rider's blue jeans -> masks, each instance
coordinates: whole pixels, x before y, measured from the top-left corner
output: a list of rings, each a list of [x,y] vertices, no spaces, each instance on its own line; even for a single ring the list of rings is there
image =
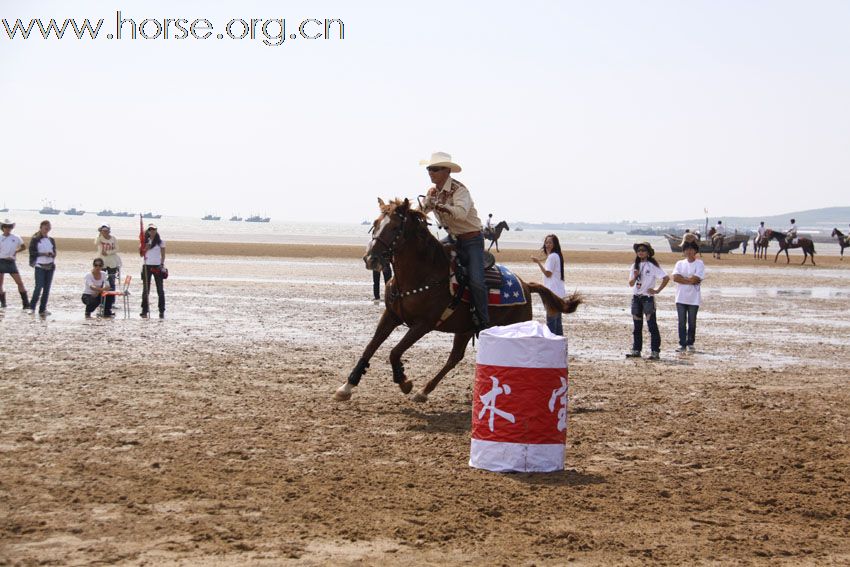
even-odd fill
[[[489,326],[489,318],[487,298],[488,293],[484,278],[484,239],[482,234],[472,238],[462,239],[453,239],[455,244],[458,256],[467,269],[469,282],[468,283],[470,291],[479,320],[479,325],[483,327]]]

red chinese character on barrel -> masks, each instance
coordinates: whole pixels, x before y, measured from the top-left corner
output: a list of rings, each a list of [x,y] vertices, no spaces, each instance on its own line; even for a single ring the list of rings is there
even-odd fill
[[[550,472],[564,469],[567,420],[568,370],[566,338],[552,334],[545,326],[532,320],[507,326],[490,328],[480,334],[473,400],[470,466],[498,472]]]

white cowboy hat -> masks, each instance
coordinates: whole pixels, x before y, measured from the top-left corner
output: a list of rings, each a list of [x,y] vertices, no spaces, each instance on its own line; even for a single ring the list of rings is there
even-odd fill
[[[15,222],[7,218],[0,222],[0,226],[10,226],[13,230],[15,226]]]
[[[452,173],[457,173],[462,171],[461,166],[453,162],[450,154],[443,152],[434,152],[431,156],[430,160],[420,160],[419,164],[428,167],[428,166],[449,167]]]

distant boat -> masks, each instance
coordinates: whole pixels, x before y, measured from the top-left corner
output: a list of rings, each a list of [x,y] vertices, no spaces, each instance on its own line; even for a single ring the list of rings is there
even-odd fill
[[[9,210],[4,201],[3,207],[4,208],[0,209],[0,212],[8,212]]]
[[[100,217],[109,216],[114,216],[114,214],[112,210],[102,210],[95,214],[97,214],[97,216],[102,216]]]
[[[247,222],[253,222],[266,223],[270,222],[270,217],[262,217],[257,215],[253,215],[244,220]]]
[[[47,205],[42,208],[39,211],[40,214],[51,215],[56,215],[60,214],[61,210],[54,208],[50,205]]]
[[[73,207],[63,212],[65,215],[78,216],[84,215],[86,211],[79,210]]]
[[[147,212],[142,214],[142,218],[153,219],[159,219],[163,216],[160,214],[156,214],[156,215],[151,212]]]
[[[200,220],[211,221],[217,221],[222,219],[220,218],[222,217],[209,214],[205,216]]]
[[[735,233],[724,238],[722,247],[719,252],[727,253],[738,248],[744,242],[749,240],[749,236],[745,234]],[[663,234],[668,242],[672,252],[682,253],[681,243],[683,235]],[[713,252],[711,239],[707,239],[698,240],[700,253],[709,253]]]
[[[372,224],[371,222],[367,220],[364,220],[359,224],[364,225],[368,225]]]
[[[228,220],[233,221],[242,221],[243,219],[243,218],[236,215],[234,215]]]
[[[134,213],[126,212],[117,212],[112,216],[119,217],[135,217]]]
[[[524,230],[522,226],[519,226],[515,227],[514,231],[519,232],[517,231],[522,231]]]
[[[612,235],[610,234],[614,234],[614,231],[609,229],[607,232],[607,234]]]

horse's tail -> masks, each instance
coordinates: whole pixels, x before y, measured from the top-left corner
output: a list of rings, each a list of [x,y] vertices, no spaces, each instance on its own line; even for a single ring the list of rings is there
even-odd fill
[[[560,298],[543,285],[533,282],[527,282],[530,292],[539,294],[548,312],[558,312],[567,314],[575,312],[579,305],[583,303],[584,299],[580,293],[575,292],[565,299]]]

